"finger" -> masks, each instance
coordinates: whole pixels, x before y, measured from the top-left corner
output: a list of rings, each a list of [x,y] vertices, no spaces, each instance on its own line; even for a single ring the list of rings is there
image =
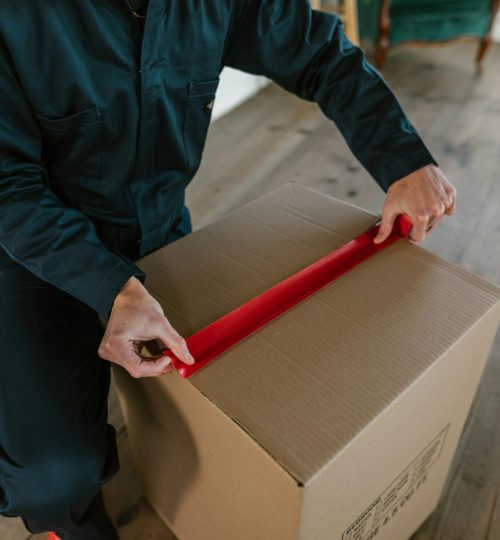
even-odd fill
[[[447,206],[445,202],[440,202],[437,206],[434,212],[432,212],[431,216],[430,221],[433,222],[438,219],[445,213]]]
[[[444,200],[445,207],[444,214],[449,215],[453,214],[456,209],[456,202],[457,190],[453,185],[449,184],[445,186],[445,202]]]
[[[142,358],[133,351],[128,351],[124,359],[123,365],[132,377],[137,378],[159,376],[171,363],[171,359],[167,357],[162,356],[157,359],[146,358]]]
[[[102,359],[110,361],[114,361],[115,356],[115,352],[120,348],[119,344],[117,343],[107,335],[105,334],[98,348],[98,354]]]
[[[397,214],[390,206],[385,206],[383,212],[380,226],[377,234],[374,239],[374,243],[378,244],[381,243],[387,239],[391,233]]]
[[[448,215],[453,215],[456,211],[456,197],[452,195],[451,198],[451,202],[447,207],[445,211],[445,214]]]
[[[170,364],[169,366],[162,371],[161,375],[162,375],[176,371],[174,366],[172,365],[174,364]]]
[[[167,347],[172,350],[172,351],[179,360],[189,365],[195,364],[195,361],[188,349],[186,342],[176,331],[165,318],[165,323],[164,327],[160,329],[158,337],[162,340]]]
[[[443,213],[442,215],[438,217],[434,220],[428,224],[426,231],[427,234],[437,227],[437,225],[441,220],[443,216]]]
[[[411,241],[415,243],[419,242],[425,239],[426,231],[429,221],[429,217],[423,214],[420,214],[416,216],[411,216],[413,224],[411,235]]]
[[[139,369],[140,369],[141,377],[156,377],[162,375],[171,365],[171,358],[163,356],[155,360],[147,359],[141,361]]]
[[[443,201],[437,204],[432,213],[427,223],[426,230],[425,232],[428,233],[435,228],[437,224],[441,221],[442,218],[446,213],[448,206],[452,201],[450,197],[447,195],[443,199]]]

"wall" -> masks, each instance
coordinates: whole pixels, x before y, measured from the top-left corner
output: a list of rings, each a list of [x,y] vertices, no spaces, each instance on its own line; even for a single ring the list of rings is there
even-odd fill
[[[225,68],[221,75],[221,80],[213,113],[214,120],[227,113],[254,95],[261,89],[268,84],[267,78],[254,76],[229,68]]]
[[[496,18],[496,20],[493,29],[493,39],[496,41],[500,42],[500,13]]]

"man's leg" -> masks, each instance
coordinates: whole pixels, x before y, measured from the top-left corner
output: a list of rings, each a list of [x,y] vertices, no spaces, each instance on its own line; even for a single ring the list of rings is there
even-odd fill
[[[116,534],[102,504],[101,486],[115,474],[119,467],[114,428],[107,424],[107,401],[110,379],[110,364],[99,357],[97,351],[103,332],[98,316],[93,310],[64,292],[37,278],[13,260],[0,247],[0,513],[6,516],[20,516],[31,533],[53,530],[63,539],[116,539]]]

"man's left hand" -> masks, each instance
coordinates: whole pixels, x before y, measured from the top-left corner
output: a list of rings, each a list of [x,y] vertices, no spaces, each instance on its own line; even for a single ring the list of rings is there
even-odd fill
[[[456,190],[439,168],[433,165],[428,165],[406,176],[395,182],[390,186],[383,206],[381,224],[377,235],[374,240],[375,243],[381,243],[390,235],[395,218],[401,214],[407,214],[413,224],[410,240],[416,243],[424,240],[427,232],[439,222],[444,215],[452,215],[456,209]]]

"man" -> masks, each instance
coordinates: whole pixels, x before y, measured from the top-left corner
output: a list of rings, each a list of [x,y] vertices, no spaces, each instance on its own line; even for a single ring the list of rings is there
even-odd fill
[[[378,242],[387,238],[396,215],[407,212],[413,222],[413,242],[422,241],[428,228],[455,210],[455,189],[445,178],[382,78],[366,61],[361,50],[347,41],[337,16],[312,11],[307,0],[151,0],[63,1],[0,0],[0,292],[1,296],[0,359],[0,512],[6,516],[20,516],[31,533],[53,530],[63,539],[110,539],[118,537],[103,507],[100,488],[119,470],[114,429],[106,423],[110,361],[122,366],[134,377],[159,376],[172,369],[167,358],[144,359],[139,349],[146,340],[159,339],[187,364],[193,362],[186,345],[144,287],[145,275],[133,261],[190,232],[190,216],[184,205],[184,190],[199,166],[221,68],[228,66],[266,76],[294,94],[318,103],[324,114],[335,122],[357,157],[387,194]],[[105,334],[99,316],[108,321]]]

